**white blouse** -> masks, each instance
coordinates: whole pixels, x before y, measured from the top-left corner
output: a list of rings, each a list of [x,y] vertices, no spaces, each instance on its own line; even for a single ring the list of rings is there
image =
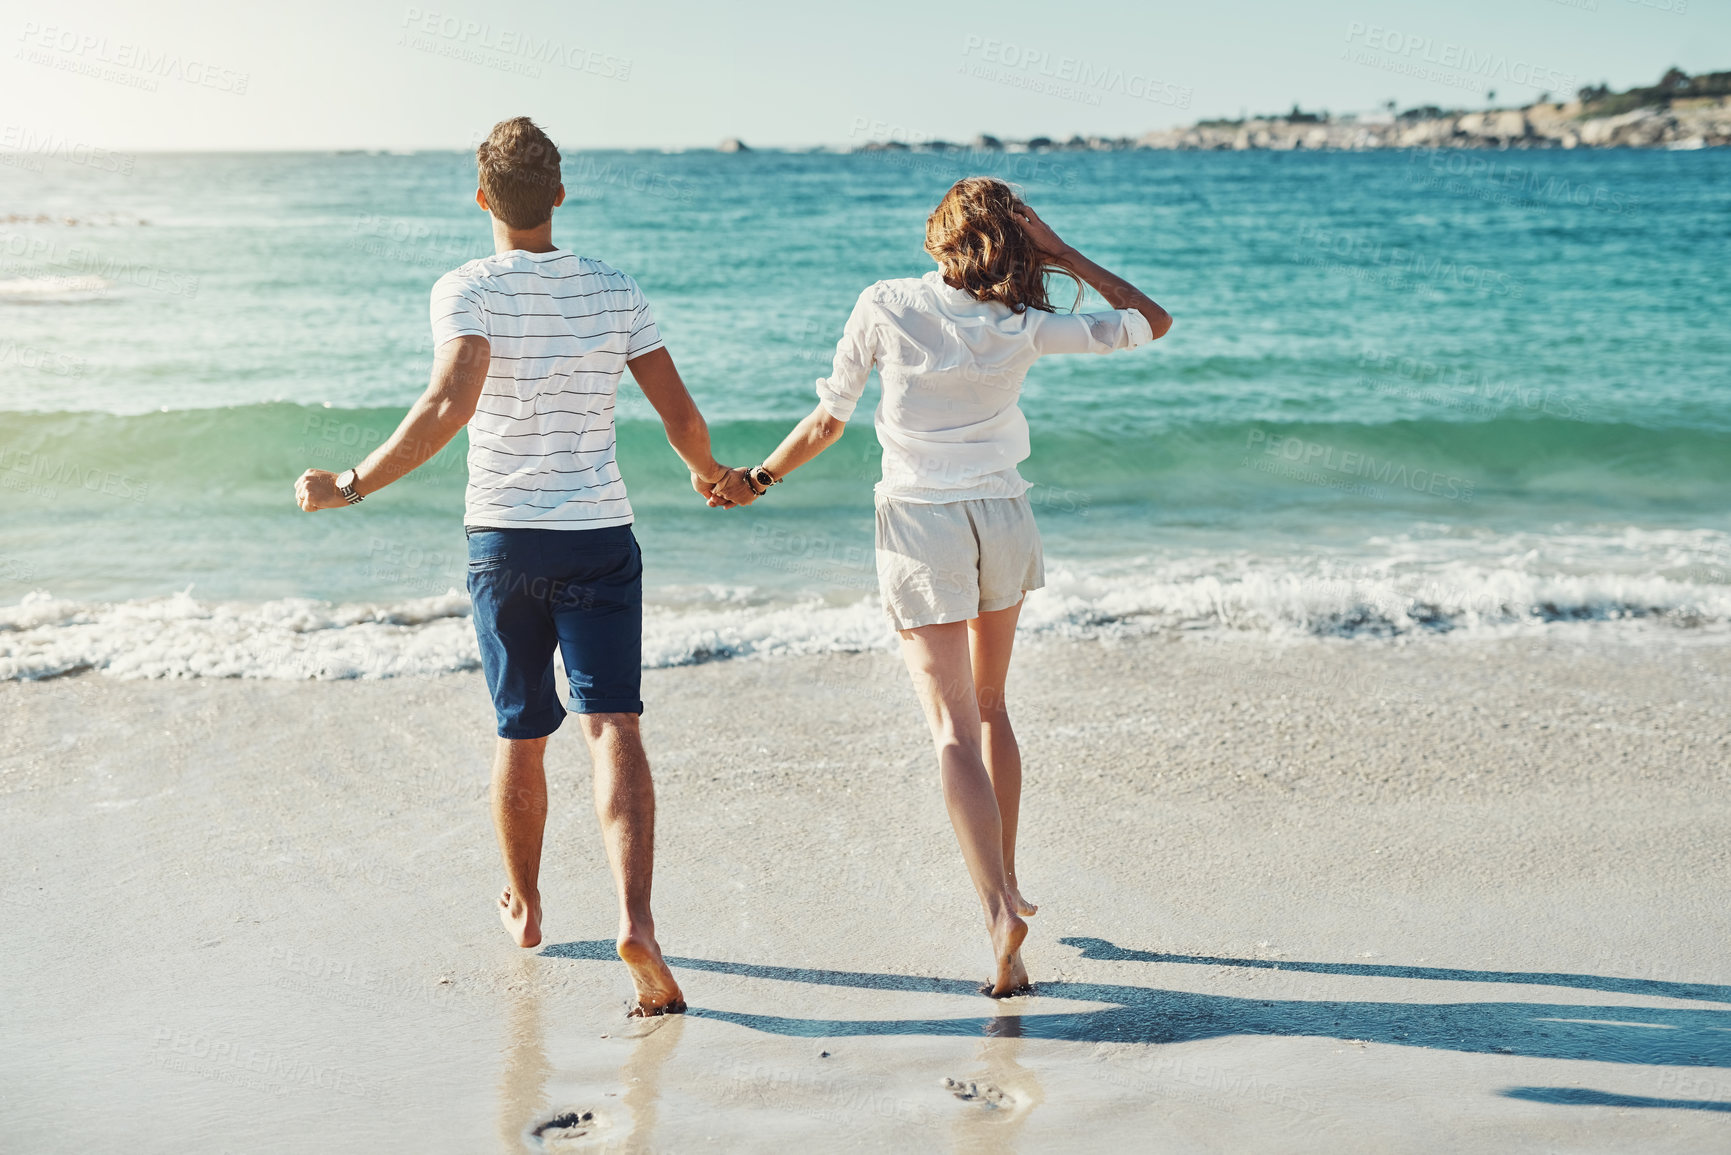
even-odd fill
[[[881,281],[862,292],[838,342],[831,375],[815,382],[822,407],[840,422],[850,420],[873,367],[879,370],[883,394],[874,419],[883,454],[883,474],[876,490],[879,496],[926,504],[1022,495],[1029,487],[1015,467],[1030,454],[1028,424],[1017,403],[1027,371],[1041,355],[1060,353],[1107,353],[1152,341],[1150,323],[1135,309],[1086,314],[1048,313],[1030,308],[1018,315],[1001,303],[977,301],[965,291],[949,287],[935,270],[923,277]]]

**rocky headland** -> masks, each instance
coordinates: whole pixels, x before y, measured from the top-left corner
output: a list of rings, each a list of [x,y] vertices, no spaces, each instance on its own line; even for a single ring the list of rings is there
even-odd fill
[[[1583,87],[1572,100],[1472,111],[1426,106],[1396,112],[1392,107],[1370,115],[1306,112],[1295,106],[1289,113],[1230,120],[1203,120],[1189,126],[1153,131],[1137,137],[1074,136],[1064,141],[1041,137],[1018,141],[982,135],[971,142],[874,140],[853,151],[1105,151],[1134,149],[1271,151],[1436,148],[1652,148],[1691,149],[1731,145],[1731,71],[1691,77],[1672,68],[1657,84],[1614,93],[1603,85]]]

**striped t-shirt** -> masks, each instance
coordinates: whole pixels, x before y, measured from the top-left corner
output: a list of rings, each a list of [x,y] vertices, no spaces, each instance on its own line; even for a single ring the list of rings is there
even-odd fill
[[[432,291],[430,312],[435,346],[466,335],[484,336],[490,343],[490,369],[471,424],[464,524],[500,528],[590,529],[629,524],[634,518],[616,462],[615,398],[626,362],[664,345],[650,309],[634,279],[601,262],[560,250],[543,253],[514,250],[471,262],[441,277]]]

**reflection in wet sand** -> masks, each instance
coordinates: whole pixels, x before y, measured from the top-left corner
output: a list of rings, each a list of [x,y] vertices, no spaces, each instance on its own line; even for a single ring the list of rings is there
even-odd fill
[[[580,1105],[563,1104],[566,1113],[556,1116],[547,1090],[556,1071],[547,1056],[541,1001],[532,982],[525,982],[513,996],[506,1031],[504,1060],[499,1087],[498,1128],[500,1151],[514,1155],[544,1149],[534,1137],[537,1128],[553,1123],[548,1140],[558,1145],[553,1136],[574,1137],[567,1125],[591,1131],[628,1122],[629,1132],[621,1139],[608,1143],[608,1150],[641,1151],[652,1149],[652,1137],[656,1128],[663,1066],[675,1050],[684,1026],[684,1016],[668,1016],[647,1020],[621,1031],[633,1039],[628,1057],[619,1070],[620,1096]],[[586,1113],[592,1111],[601,1117],[598,1124],[590,1124]],[[615,1102],[624,1110],[610,1110]]]
[[[999,1007],[997,1015],[986,1024],[985,1037],[978,1048],[978,1068],[967,1076],[972,1086],[951,1089],[962,1100],[964,1109],[956,1116],[951,1130],[954,1149],[962,1155],[980,1155],[1013,1150],[1028,1119],[1043,1101],[1043,1092],[1035,1072],[1017,1062],[1023,1045],[1020,1016]]]
[[[620,1070],[624,1087],[624,1103],[630,1115],[631,1131],[624,1144],[627,1151],[645,1151],[653,1149],[652,1139],[656,1126],[663,1066],[674,1051],[684,1029],[685,1019],[682,1014],[646,1020],[629,1058]]]
[[[547,1085],[551,1071],[544,1044],[540,999],[532,981],[523,983],[510,1006],[505,1043],[506,1047],[499,1088],[498,1131],[501,1151],[516,1155],[526,1149],[525,1137],[547,1108]]]

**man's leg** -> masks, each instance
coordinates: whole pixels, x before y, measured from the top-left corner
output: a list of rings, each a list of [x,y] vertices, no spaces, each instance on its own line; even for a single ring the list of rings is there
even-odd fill
[[[1005,609],[983,613],[969,622],[971,663],[983,734],[982,746],[985,764],[997,800],[1002,830],[1004,868],[1016,914],[1026,917],[1034,915],[1038,908],[1022,896],[1016,876],[1016,850],[1022,777],[1022,765],[1018,745],[1007,710],[1005,689],[1018,619],[1023,602]]]
[[[656,939],[651,904],[653,864],[655,799],[649,764],[641,739],[638,714],[601,713],[579,715],[592,760],[596,811],[609,860],[616,882],[620,916],[617,950],[631,974],[637,997],[634,1016],[681,1012],[686,1008],[680,990],[666,965]]]
[[[541,943],[541,903],[537,885],[547,810],[547,794],[544,767],[545,737],[522,740],[498,738],[492,776],[491,807],[508,883],[499,901],[501,920],[517,945],[528,949]]]
[[[968,625],[958,622],[900,631],[902,653],[925,712],[938,755],[944,799],[966,864],[983,906],[994,950],[995,970],[989,991],[994,997],[1014,993],[1029,983],[1019,952],[1028,928],[1016,910],[1004,869],[1004,834],[993,786],[981,755],[981,724],[971,668]]]

